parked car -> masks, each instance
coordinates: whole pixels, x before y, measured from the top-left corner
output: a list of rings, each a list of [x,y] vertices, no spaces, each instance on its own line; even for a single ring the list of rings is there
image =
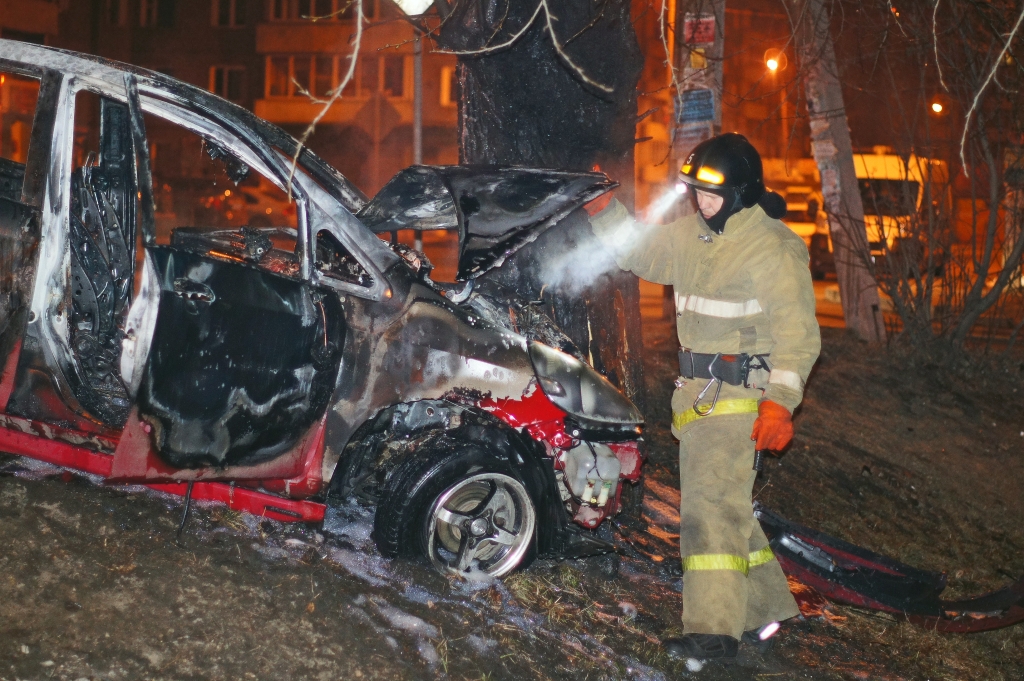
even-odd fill
[[[864,210],[865,227],[869,251],[877,276],[885,278],[895,274],[901,277],[910,275],[915,269],[923,274],[929,271],[929,263],[934,274],[941,276],[947,257],[940,245],[942,240],[928,237],[929,212],[948,212],[949,192],[947,167],[945,161],[910,155],[905,159],[886,147],[879,146],[870,154],[853,154],[854,166]],[[811,236],[809,245],[812,272],[817,279],[836,271],[831,235],[819,231]],[[924,200],[930,196],[932,206]]]
[[[489,281],[486,274],[573,210],[615,186],[602,174],[515,168],[413,167],[401,172],[372,200],[287,134],[236,105],[170,77],[86,55],[0,39],[0,73],[36,98],[27,158],[0,157],[0,367],[0,450],[95,474],[111,481],[140,483],[281,520],[321,522],[327,504],[350,498],[376,505],[374,539],[386,556],[423,555],[441,572],[506,574],[538,555],[583,556],[611,550],[592,530],[620,509],[623,488],[641,476],[641,413],[590,365],[538,307]],[[211,196],[258,176],[261,187],[273,187],[295,210],[262,211],[282,222],[226,229],[190,223],[196,207],[171,205],[160,217],[178,226],[156,233],[153,177],[176,172],[199,157],[219,168],[205,173]],[[459,282],[432,282],[426,256],[377,236],[405,228],[460,230]],[[195,154],[162,149],[154,166],[150,152],[169,131],[195,141]]]

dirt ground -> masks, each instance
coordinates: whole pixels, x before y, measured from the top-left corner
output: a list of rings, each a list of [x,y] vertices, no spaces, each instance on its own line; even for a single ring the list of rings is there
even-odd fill
[[[744,648],[735,662],[710,664],[696,674],[661,654],[659,638],[679,633],[679,568],[671,549],[678,501],[676,447],[667,429],[674,342],[668,323],[652,322],[645,327],[650,412],[647,514],[651,536],[666,548],[660,561],[624,556],[615,575],[613,561],[541,562],[500,582],[452,582],[420,564],[385,560],[372,548],[369,512],[355,507],[338,508],[323,529],[281,525],[205,505],[197,509],[180,541],[174,537],[182,501],[138,488],[104,486],[87,478],[0,454],[0,680],[31,679],[650,679],[1024,679],[1024,625],[975,635],[938,634],[897,622],[889,616],[835,605],[784,628],[774,649],[764,657]],[[961,366],[953,370],[860,346],[839,330],[825,329],[823,353],[797,421],[797,439],[784,459],[770,461],[757,489],[757,499],[782,515],[917,566],[949,572],[951,595],[974,595],[1024,575],[1024,360],[1001,360],[995,367]]]

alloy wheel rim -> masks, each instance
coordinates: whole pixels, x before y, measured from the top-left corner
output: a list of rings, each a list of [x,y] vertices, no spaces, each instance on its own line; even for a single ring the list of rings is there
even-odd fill
[[[521,483],[508,475],[497,473],[480,473],[458,481],[445,490],[431,505],[428,518],[427,541],[428,555],[434,567],[443,573],[463,576],[470,572],[479,571],[495,577],[504,576],[520,564],[530,545],[536,522],[535,510],[528,493]]]

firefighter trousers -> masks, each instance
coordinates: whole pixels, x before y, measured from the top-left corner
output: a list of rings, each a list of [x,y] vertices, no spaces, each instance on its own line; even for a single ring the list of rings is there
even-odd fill
[[[752,510],[751,497],[756,474],[753,469],[754,445],[750,437],[757,410],[757,398],[747,397],[751,393],[740,388],[747,396],[721,400],[713,413],[702,418],[685,408],[693,399],[675,395],[673,431],[680,440],[680,550],[683,563],[683,624],[685,633],[725,634],[739,639],[743,631],[756,629],[773,621],[780,621],[796,616],[799,612],[784,575]]]

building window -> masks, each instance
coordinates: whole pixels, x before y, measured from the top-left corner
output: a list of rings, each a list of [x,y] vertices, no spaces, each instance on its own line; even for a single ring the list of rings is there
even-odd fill
[[[313,82],[315,95],[319,97],[329,97],[332,93],[335,81],[337,77],[335,73],[335,64],[336,60],[330,55],[321,55],[315,57],[315,76]]]
[[[175,22],[176,4],[175,0],[140,0],[140,26],[149,27],[169,28],[173,27]],[[127,0],[119,0],[123,3]]]
[[[107,0],[106,11],[106,18],[108,24],[116,26],[122,26],[126,24],[127,20],[128,0]]]
[[[235,27],[244,26],[246,22],[246,0],[212,0],[211,21],[213,26],[224,27]]]
[[[229,66],[216,66],[210,68],[210,82],[209,87],[210,91],[230,101],[241,102],[243,97],[244,81],[244,68]]]
[[[381,91],[387,96],[392,97],[405,97],[405,80],[404,76],[405,72],[405,57],[402,55],[386,55],[381,58],[383,65],[383,74]]]
[[[277,55],[267,57],[265,97],[304,97],[329,98],[348,70],[347,56],[316,55]],[[407,83],[406,55],[388,55],[360,54],[354,76],[346,87],[343,96],[367,98],[379,92],[387,97],[407,99],[411,97],[411,84]]]
[[[291,60],[289,57],[276,56],[267,58],[266,96],[271,97],[285,97],[290,95],[291,78],[290,73],[290,68]]]
[[[301,20],[332,21],[349,21],[355,18],[356,0],[269,0],[269,18],[273,21],[297,21]],[[363,0],[363,13],[365,18],[373,18],[376,14],[376,0]]]
[[[440,105],[444,107],[456,106],[456,101],[454,89],[455,81],[455,66],[442,66],[440,76]]]

